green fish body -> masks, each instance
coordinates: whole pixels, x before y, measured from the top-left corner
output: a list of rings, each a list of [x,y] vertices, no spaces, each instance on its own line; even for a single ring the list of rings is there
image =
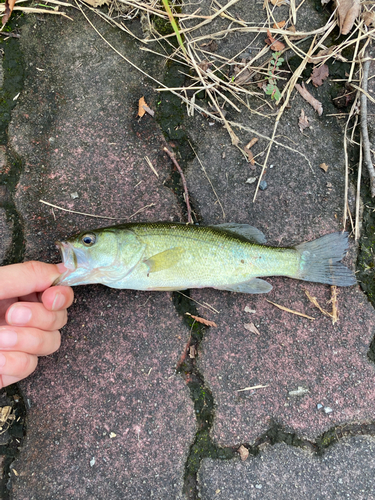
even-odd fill
[[[207,287],[245,293],[267,293],[273,288],[269,283],[257,278],[268,276],[284,276],[307,281],[313,281],[347,287],[356,283],[353,273],[340,262],[348,247],[347,233],[333,233],[292,248],[278,248],[266,246],[264,235],[257,229],[245,224],[224,224],[206,227],[176,223],[131,223],[83,232],[63,242],[57,242],[66,270],[54,284],[73,285],[100,283],[115,288],[146,290],[178,290]]]

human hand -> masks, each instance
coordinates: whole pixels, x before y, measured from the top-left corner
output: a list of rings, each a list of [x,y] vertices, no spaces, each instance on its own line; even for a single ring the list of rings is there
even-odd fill
[[[60,347],[60,330],[67,322],[67,309],[73,302],[73,291],[70,287],[62,286],[51,287],[52,283],[66,268],[61,264],[56,265],[33,261],[0,267],[0,388],[14,383],[30,375],[36,368],[39,356],[51,354]]]

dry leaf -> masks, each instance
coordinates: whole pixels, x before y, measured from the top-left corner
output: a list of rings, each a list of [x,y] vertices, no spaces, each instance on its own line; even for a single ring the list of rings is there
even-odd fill
[[[375,12],[373,11],[367,11],[363,13],[362,18],[364,22],[364,24],[368,27],[373,26],[374,28],[375,24]]]
[[[281,29],[285,26],[286,22],[284,19],[283,21],[277,22],[279,23],[274,23],[273,28],[277,29]]]
[[[314,86],[317,87],[322,85],[324,80],[329,76],[329,70],[328,65],[324,64],[319,67],[314,67],[313,71],[311,75],[311,79]]]
[[[247,324],[243,324],[244,328],[251,332],[255,334],[260,335],[260,333],[259,331],[254,324],[255,323],[251,323]]]
[[[13,10],[15,3],[16,0],[6,0],[5,5],[5,12],[2,18],[2,24],[5,25],[9,18]]]
[[[198,64],[198,67],[202,69],[205,73],[206,72],[208,68],[212,65],[212,63],[206,60],[204,60]]]
[[[239,454],[242,461],[244,461],[248,458],[249,454],[249,450],[243,445],[242,444],[238,450],[237,450]]]
[[[191,345],[189,348],[189,356],[192,360],[193,359],[196,357],[196,350],[194,345]]]
[[[109,5],[110,4],[110,0],[82,0],[86,3],[95,8],[98,7],[105,5]]]
[[[217,325],[215,322],[207,320],[191,314],[189,313],[184,313],[187,315],[193,318],[194,320],[207,326],[217,327]]]
[[[303,109],[301,109],[301,113],[299,119],[299,127],[301,132],[303,132],[304,129],[310,127],[310,125],[307,117]]]
[[[328,168],[329,168],[327,164],[326,163],[322,163],[321,165],[320,163],[320,168],[326,172],[327,172]]]
[[[146,111],[145,112],[144,106],[147,106],[146,102],[143,96],[139,99],[138,115],[136,116],[143,117]]]
[[[276,6],[289,5],[290,3],[290,1],[288,0],[271,0],[272,5]]]
[[[278,52],[282,51],[285,47],[285,45],[281,42],[275,39],[272,35],[270,31],[271,30],[267,30],[267,38],[265,39],[265,43],[270,46],[270,49],[274,51]]]
[[[255,161],[253,157],[253,154],[250,148],[258,141],[258,138],[253,138],[244,148],[244,150],[246,153],[248,157],[248,161],[253,165],[255,164]]]
[[[256,310],[252,309],[248,306],[245,306],[245,307],[244,311],[248,313],[256,313]]]
[[[150,108],[146,105],[144,103],[143,108],[147,113],[153,117],[155,114],[155,112]]]
[[[302,87],[300,84],[295,84],[295,87],[301,95],[317,112],[319,116],[321,116],[323,112],[323,108],[322,103],[313,97],[310,93],[305,87],[304,83],[302,83]]]
[[[348,34],[352,28],[356,19],[360,15],[361,9],[360,0],[335,0],[335,4],[337,8],[339,23],[340,33],[344,35]]]

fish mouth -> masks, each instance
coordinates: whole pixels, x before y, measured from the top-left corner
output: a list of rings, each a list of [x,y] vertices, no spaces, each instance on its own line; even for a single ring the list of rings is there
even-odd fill
[[[60,253],[62,261],[66,269],[53,283],[53,286],[60,285],[65,285],[69,286],[79,284],[82,280],[82,274],[87,271],[84,267],[78,266],[78,261],[76,253],[72,245],[68,242],[60,241],[54,242]]]

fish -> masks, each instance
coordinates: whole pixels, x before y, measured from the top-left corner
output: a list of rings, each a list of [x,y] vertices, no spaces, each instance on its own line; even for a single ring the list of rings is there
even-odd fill
[[[300,280],[340,286],[350,286],[356,284],[354,273],[340,262],[348,249],[348,234],[336,232],[293,247],[283,248],[267,246],[265,236],[259,229],[247,224],[227,223],[209,226],[189,225],[182,223],[166,222],[146,223],[116,225],[82,232],[64,241],[56,242],[66,270],[53,284],[72,286],[99,283],[112,288],[157,291],[173,291],[207,287],[234,292],[255,294],[268,293],[272,288],[272,284],[260,278],[270,276],[284,276]]]

